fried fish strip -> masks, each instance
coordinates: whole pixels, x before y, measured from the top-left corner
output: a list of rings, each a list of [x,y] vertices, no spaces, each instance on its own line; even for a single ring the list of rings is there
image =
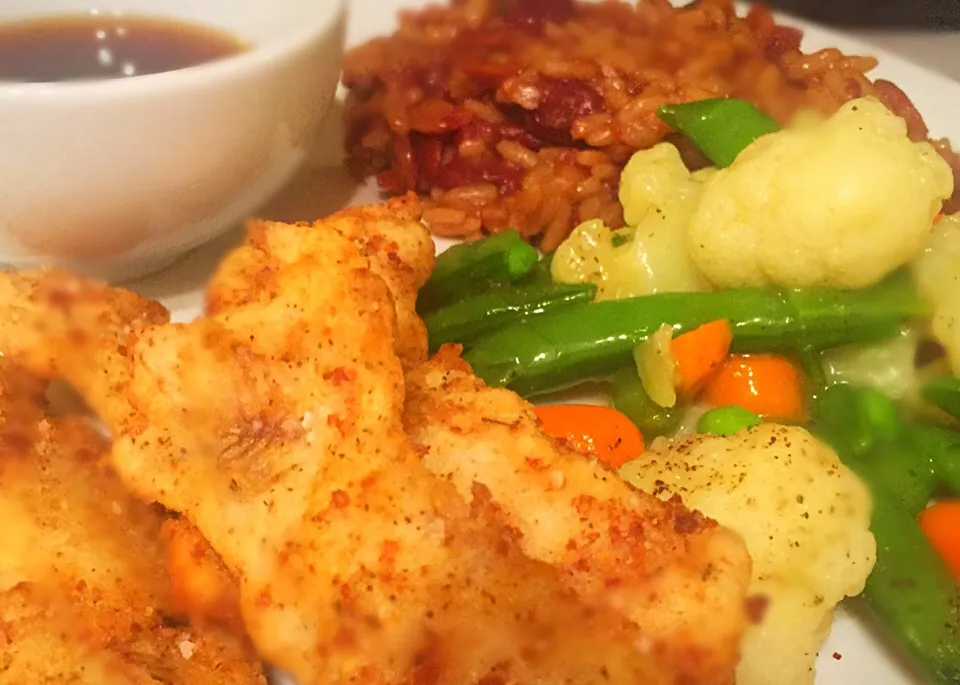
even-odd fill
[[[264,286],[258,282],[247,297],[219,303],[216,315],[187,324],[145,327],[134,341],[106,344],[123,368],[107,375],[130,379],[122,394],[79,368],[110,336],[84,329],[114,297],[110,289],[51,278],[30,297],[46,316],[29,324],[40,329],[43,352],[24,357],[50,359],[109,424],[115,437],[112,460],[127,484],[147,501],[157,500],[195,524],[239,582],[244,623],[261,655],[292,673],[302,685],[348,683],[590,683],[671,683],[657,661],[636,648],[636,632],[614,611],[580,602],[561,585],[556,569],[523,556],[482,486],[473,491],[470,506],[449,485],[427,472],[402,430],[403,368],[392,347],[397,333],[395,299],[354,242],[320,222],[313,249],[288,262],[269,254],[257,259],[277,265]],[[271,250],[269,240],[240,248],[244,264],[255,263],[248,250]],[[238,273],[229,256],[222,273]],[[210,292],[224,289],[218,276]]]
[[[434,359],[407,377],[407,399],[404,423],[429,470],[451,481],[465,497],[478,485],[484,486],[519,535],[518,544],[532,558],[551,564],[579,597],[614,607],[641,629],[652,650],[683,682],[720,684],[732,682],[746,620],[745,601],[752,566],[744,544],[736,534],[685,508],[679,501],[664,502],[634,489],[596,462],[557,444],[540,430],[531,406],[511,391],[487,388],[475,377],[455,346],[446,346]]]
[[[131,497],[103,460],[110,448],[104,439],[81,417],[48,417],[44,409],[44,385],[4,359],[0,364],[0,550],[0,683],[91,683],[146,684],[211,683],[266,684],[260,663],[239,641],[215,631],[175,627],[158,536],[162,518],[154,509]]]
[[[206,311],[211,315],[264,298],[271,299],[277,287],[276,276],[285,267],[308,258],[316,252],[329,228],[352,242],[369,261],[370,269],[386,283],[396,309],[397,325],[395,349],[406,369],[414,368],[427,359],[427,330],[416,312],[417,293],[432,272],[435,259],[435,245],[420,223],[421,205],[415,194],[406,197],[390,199],[386,204],[348,208],[312,225],[303,223],[293,224],[255,220],[248,223],[248,235],[245,245],[234,252],[220,267],[207,292]],[[325,230],[311,230],[321,224]]]
[[[420,224],[421,204],[415,193],[406,197],[392,199],[382,205],[348,208],[314,224],[323,224],[353,242],[370,263],[371,270],[387,283],[397,314],[396,351],[406,369],[415,368],[427,359],[427,337],[425,327],[416,312],[417,293],[432,271],[435,259],[435,246]],[[283,267],[302,259],[316,248],[324,233],[311,230],[311,224],[302,223],[292,224],[256,220],[248,222],[248,239],[218,270],[217,277],[206,293],[206,312],[211,315],[267,297],[276,286],[274,276]],[[196,528],[182,519],[165,526],[169,572],[174,584],[178,603],[195,621],[216,623],[243,634],[243,628],[239,621],[239,602],[236,580]]]
[[[170,581],[171,600],[177,612],[189,618],[191,625],[217,625],[235,635],[246,638],[246,632],[241,615],[239,589],[237,579],[196,527],[183,518],[165,520],[161,533],[164,542],[166,571]]]
[[[124,362],[130,345],[138,338],[142,329],[169,322],[169,314],[163,306],[124,289],[96,286],[65,272],[49,270],[30,272],[5,272],[0,275],[0,310],[5,325],[0,326],[0,352],[17,354],[19,360],[35,374],[45,378],[54,378],[62,376],[57,367],[57,355],[49,353],[50,339],[57,339],[66,348],[62,354],[71,364],[77,386],[96,385],[105,393],[123,393],[131,381],[129,364]],[[70,329],[64,328],[63,320],[66,305],[72,308]],[[74,305],[78,298],[88,298],[88,306],[78,310]],[[89,318],[77,320],[77,315]]]

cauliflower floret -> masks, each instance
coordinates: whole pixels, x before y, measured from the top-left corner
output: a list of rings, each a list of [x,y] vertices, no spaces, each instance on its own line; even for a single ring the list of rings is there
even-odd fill
[[[939,222],[925,244],[923,252],[912,267],[920,295],[934,306],[934,313],[931,323],[931,334],[946,349],[953,374],[960,377],[960,215],[949,215]]]
[[[869,529],[871,504],[868,491],[861,481],[839,461],[833,451],[801,428],[765,424],[727,438],[701,434],[675,441],[657,440],[642,457],[625,465],[620,472],[625,480],[664,499],[679,494],[686,504],[741,534],[754,561],[751,594],[769,600],[763,622],[749,629],[743,643],[743,658],[737,674],[737,685],[812,685],[817,652],[830,627],[835,607],[845,597],[860,594],[875,562],[876,543]]]
[[[613,231],[598,220],[588,221],[577,228],[557,249],[552,264],[552,277],[558,283],[595,283],[598,287],[597,300],[612,299],[662,292],[709,290],[709,282],[699,273],[690,260],[685,244],[686,227],[695,208],[705,179],[710,172],[689,173],[674,146],[664,143],[633,155],[621,176],[620,195],[628,228]]]
[[[904,327],[898,336],[876,342],[852,344],[823,351],[822,362],[828,383],[849,383],[858,387],[876,389],[892,399],[915,405],[919,399],[919,390],[922,382],[916,360],[920,339],[914,327]]]
[[[821,285],[845,288],[865,288],[917,256],[943,201],[953,193],[952,170],[928,143],[910,142],[904,121],[872,98],[849,101],[829,118],[818,120],[808,116],[791,128],[759,138],[742,152],[731,166],[716,173],[704,188],[688,230],[688,249],[695,265],[718,287],[778,285],[792,287]]]
[[[687,169],[676,147],[668,143],[659,143],[651,148],[634,153],[621,174],[619,198],[624,210],[625,223],[632,227],[639,227],[644,220],[652,218],[658,220],[671,222],[673,218],[651,217],[650,214],[662,214],[664,209],[674,203],[680,204],[685,209],[692,209],[696,204],[704,182],[716,174],[716,169],[708,168],[693,174]],[[678,223],[683,227],[687,223],[683,221]]]

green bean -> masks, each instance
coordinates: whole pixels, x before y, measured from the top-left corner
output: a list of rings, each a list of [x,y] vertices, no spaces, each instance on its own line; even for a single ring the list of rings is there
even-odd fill
[[[579,303],[592,301],[597,289],[594,284],[562,285],[534,285],[521,288],[498,288],[455,303],[423,317],[427,329],[431,350],[436,350],[443,344],[450,342],[469,343],[481,336],[523,318],[556,311]]]
[[[834,385],[824,391],[815,406],[816,431],[832,445],[843,462],[868,484],[873,497],[872,531],[877,541],[877,562],[864,590],[864,601],[898,643],[936,685],[960,683],[960,588],[923,534],[915,518],[938,488],[945,485],[946,461],[955,457],[960,435],[930,427],[902,423],[892,402],[881,394],[844,385]]]
[[[895,508],[878,504],[874,510],[871,527],[878,545],[877,562],[866,584],[863,599],[896,641],[935,685],[955,685],[960,682],[960,614],[956,607],[960,605],[960,593],[956,582],[927,540],[916,521]]]
[[[806,375],[806,386],[810,395],[815,398],[828,384],[822,358],[822,350],[811,348],[806,348],[797,351],[796,355],[801,367]]]
[[[904,430],[907,444],[915,453],[924,455],[928,462],[934,478],[933,487],[944,489],[955,496],[960,496],[960,435],[955,431],[938,426],[921,424],[908,424]],[[919,507],[916,512],[921,512]]]
[[[686,103],[664,105],[658,111],[659,118],[674,128],[695,145],[718,167],[728,167],[742,150],[759,137],[779,130],[777,123],[743,99],[715,98]]]
[[[635,364],[631,364],[620,369],[611,377],[611,391],[614,407],[630,419],[636,425],[647,440],[657,436],[670,434],[681,422],[681,410],[675,407],[661,407],[650,398],[642,384]]]
[[[923,386],[921,391],[922,397],[955,418],[960,418],[960,379],[949,377],[941,377],[933,380]]]
[[[569,386],[578,382],[605,378],[630,362],[632,350],[664,323],[670,324],[678,334],[719,318],[732,322],[735,351],[790,351],[809,347],[821,349],[848,343],[880,339],[898,334],[903,319],[925,314],[928,308],[916,295],[908,275],[902,272],[874,287],[853,291],[818,288],[793,290],[745,289],[700,293],[664,293],[641,297],[581,304],[561,311],[519,321],[480,340],[466,356],[477,374],[490,385],[507,386],[525,396]]]
[[[543,256],[531,270],[527,274],[516,281],[515,285],[519,286],[542,285],[548,285],[553,284],[552,274],[551,271],[554,254],[552,253]]]
[[[512,230],[495,234],[487,238],[453,246],[438,256],[433,272],[419,294],[416,309],[421,315],[487,290],[493,285],[512,283],[527,274],[537,263],[539,253]]]

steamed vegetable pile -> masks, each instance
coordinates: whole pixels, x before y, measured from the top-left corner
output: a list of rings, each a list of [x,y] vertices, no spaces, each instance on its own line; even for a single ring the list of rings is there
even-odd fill
[[[459,342],[478,377],[531,398],[585,384],[604,388],[611,407],[557,406],[538,409],[546,431],[577,443],[642,488],[684,500],[742,534],[756,562],[755,591],[773,597],[770,619],[747,636],[740,685],[812,682],[812,663],[838,601],[862,593],[862,601],[932,683],[960,683],[960,337],[960,216],[940,216],[941,203],[953,193],[952,171],[928,143],[911,142],[904,122],[872,98],[851,101],[829,118],[805,113],[784,130],[745,102],[723,99],[663,107],[660,116],[698,147],[715,166],[691,173],[670,143],[636,153],[624,170],[620,191],[627,227],[613,231],[597,220],[581,224],[553,255],[543,258],[512,231],[452,248],[439,257],[436,272],[418,302],[433,346]],[[796,638],[797,625],[809,627],[810,640]],[[784,539],[808,546],[804,551],[780,546]],[[756,521],[776,522],[776,536]],[[743,516],[750,506],[770,517]],[[787,524],[785,501],[797,514]]]

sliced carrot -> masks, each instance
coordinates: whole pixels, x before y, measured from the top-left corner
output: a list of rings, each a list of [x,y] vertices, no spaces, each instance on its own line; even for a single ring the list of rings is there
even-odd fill
[[[642,454],[645,448],[643,437],[636,425],[622,413],[612,408],[592,405],[572,405],[538,406],[535,411],[541,423],[542,430],[547,434],[566,442],[581,452],[592,454],[601,462],[612,468],[617,468]]]
[[[932,505],[921,514],[919,519],[920,525],[926,537],[944,560],[954,575],[960,580],[960,500],[955,499],[941,501]]]
[[[700,390],[708,378],[724,361],[728,356],[733,337],[731,325],[728,320],[722,319],[705,324],[672,340],[671,345],[671,352],[675,362],[678,379],[678,388],[682,396],[691,397]]]
[[[804,416],[804,399],[802,373],[798,366],[788,358],[773,354],[735,355],[729,357],[711,378],[700,397],[707,403],[715,407],[739,406],[765,418],[793,421],[801,421]]]
[[[934,221],[934,226],[942,220],[944,216],[943,212],[940,212],[935,216]]]

